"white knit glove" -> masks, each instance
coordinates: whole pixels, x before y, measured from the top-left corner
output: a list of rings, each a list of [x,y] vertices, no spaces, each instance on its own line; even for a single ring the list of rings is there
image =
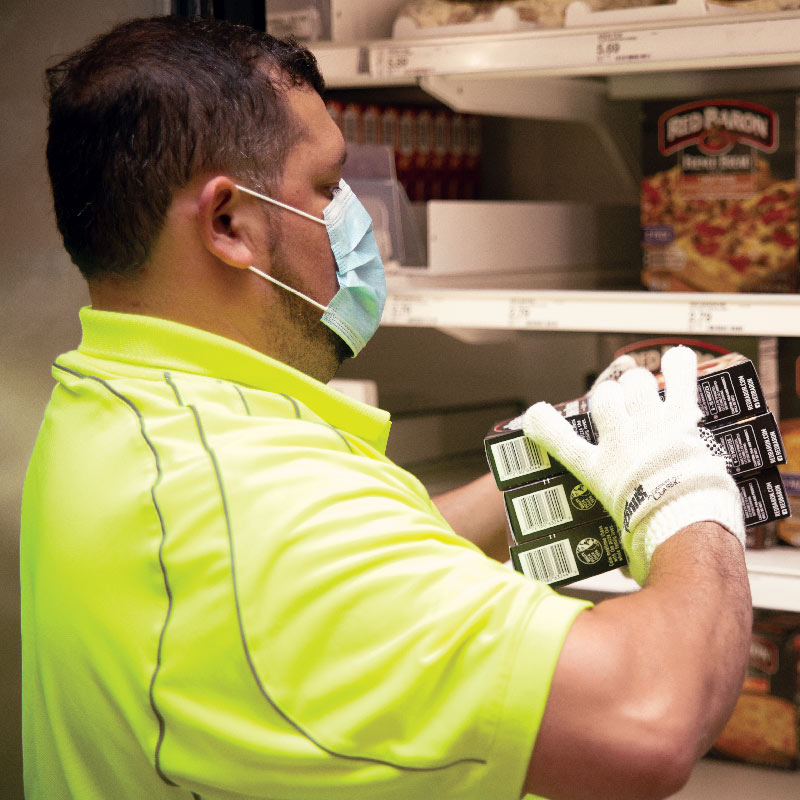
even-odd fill
[[[617,381],[626,371],[637,366],[635,359],[628,354],[623,354],[610,363],[596,378],[588,392],[588,396],[592,396],[600,384],[606,381],[611,380]]]
[[[738,489],[727,471],[724,459],[709,452],[697,424],[702,416],[697,403],[697,360],[692,349],[676,346],[665,353],[661,362],[665,383],[665,401],[660,400],[655,376],[644,368],[627,369],[618,381],[609,380],[599,384],[592,394],[590,411],[598,434],[598,444],[592,445],[576,434],[566,419],[547,403],[536,403],[523,416],[523,432],[540,444],[586,484],[619,526],[631,576],[642,586],[646,581],[652,555],[657,546],[683,528],[698,521],[716,521],[728,529],[744,544],[744,521]]]

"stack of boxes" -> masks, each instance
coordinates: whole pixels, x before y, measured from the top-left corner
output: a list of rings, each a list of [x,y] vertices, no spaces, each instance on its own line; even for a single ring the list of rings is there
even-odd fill
[[[626,564],[618,528],[601,504],[581,482],[539,446],[523,434],[521,417],[497,423],[484,439],[487,458],[498,486],[503,492],[511,539],[510,553],[514,568],[531,578],[559,587]],[[786,461],[782,440],[775,418],[767,406],[753,362],[734,352],[698,366],[698,400],[704,425],[728,455],[729,469],[739,488],[747,528],[790,516],[790,510],[778,467]],[[584,397],[555,406],[584,440],[596,445],[597,435],[590,413],[590,398]]]

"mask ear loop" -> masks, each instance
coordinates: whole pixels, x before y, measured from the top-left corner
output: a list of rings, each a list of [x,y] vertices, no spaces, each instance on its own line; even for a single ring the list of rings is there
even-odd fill
[[[240,185],[235,184],[236,188],[245,193],[267,202],[275,205],[307,218],[319,224],[326,225],[326,220],[318,218],[308,213],[281,202]],[[309,303],[323,312],[327,311],[327,306],[323,305],[297,290],[251,265],[247,268],[264,279],[277,285]]]
[[[234,184],[237,188],[245,193],[300,215],[319,224],[326,225],[326,220],[318,218],[311,214],[269,197],[237,184]]]
[[[323,305],[311,298],[277,279],[250,265],[247,269],[253,272],[261,277],[265,280],[273,283],[286,290],[316,307],[323,312],[327,311],[327,306]]]

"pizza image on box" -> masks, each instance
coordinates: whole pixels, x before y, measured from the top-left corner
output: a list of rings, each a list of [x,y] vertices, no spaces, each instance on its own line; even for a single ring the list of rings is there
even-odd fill
[[[714,754],[746,762],[792,769],[797,764],[798,744],[797,733],[798,721],[796,708],[791,701],[767,694],[742,692],[732,714],[714,746]]]
[[[644,176],[641,186],[641,216],[644,256],[643,280],[648,289],[731,292],[791,292],[797,289],[798,259],[798,192],[793,155],[790,162],[769,156],[778,152],[780,139],[778,114],[772,108],[747,101],[711,100],[686,103],[661,113],[657,121],[657,160],[667,167]],[[790,175],[773,176],[773,168]]]

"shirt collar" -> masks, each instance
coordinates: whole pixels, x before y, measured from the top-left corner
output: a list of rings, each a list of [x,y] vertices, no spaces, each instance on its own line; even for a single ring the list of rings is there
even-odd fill
[[[78,352],[95,358],[110,359],[134,366],[184,371],[228,381],[261,390],[286,394],[300,401],[333,426],[361,438],[381,452],[385,452],[390,425],[390,415],[385,411],[357,401],[295,369],[233,340],[199,329],[171,321],[149,316],[96,310],[88,306],[80,310],[82,337]]]

